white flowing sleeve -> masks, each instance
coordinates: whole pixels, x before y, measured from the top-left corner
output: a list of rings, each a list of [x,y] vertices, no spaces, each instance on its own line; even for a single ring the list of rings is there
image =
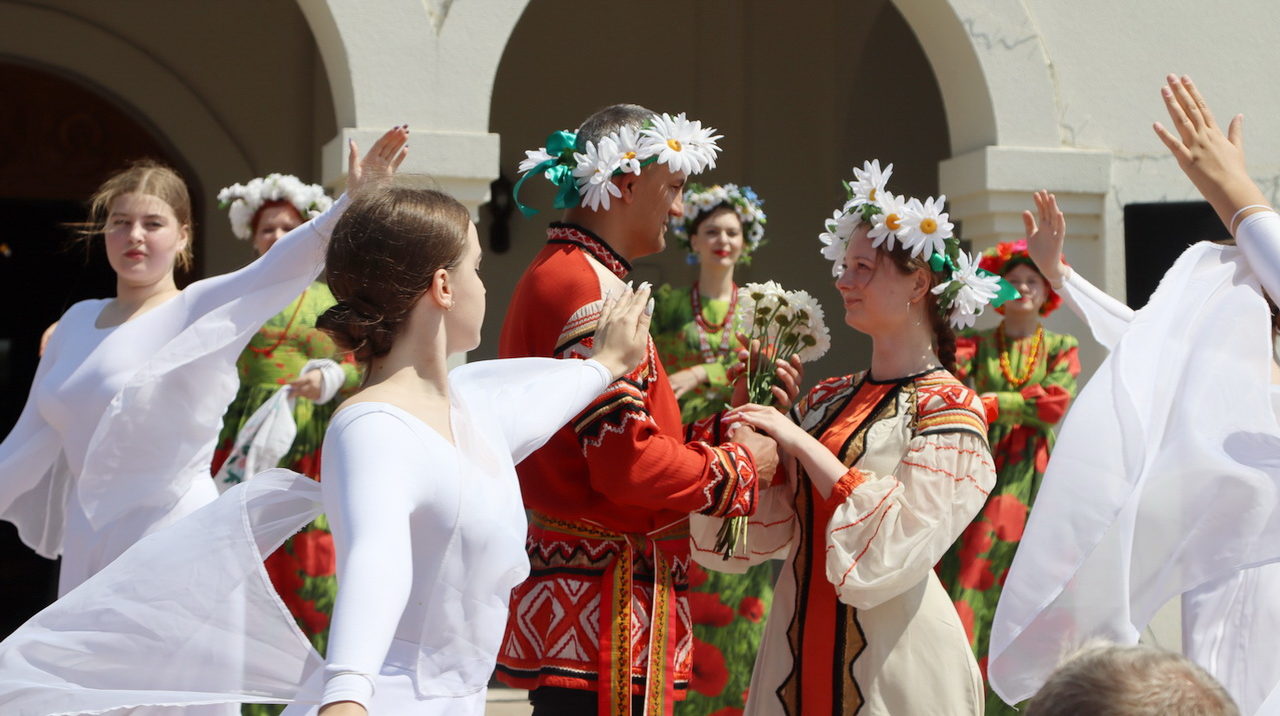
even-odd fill
[[[337,222],[351,201],[345,193],[326,211],[289,232],[260,257],[241,269],[195,282],[182,291],[188,307],[187,321],[189,325],[214,309],[268,288],[289,287],[281,292],[287,300],[241,302],[248,311],[257,308],[262,315],[261,323],[277,313],[319,276],[323,268],[329,239]]]
[[[530,357],[473,362],[456,368],[450,374],[451,389],[461,391],[468,405],[489,405],[487,413],[498,420],[514,463],[518,463],[542,445],[605,390],[613,380],[611,372],[596,360],[560,359]]]
[[[985,436],[972,426],[981,425],[982,407],[976,395],[969,393],[968,404],[946,403],[946,397],[936,394],[922,400],[921,416],[931,416],[929,428],[912,439],[895,472],[881,475],[851,467],[832,491],[828,501],[838,504],[827,527],[826,574],[842,601],[860,609],[873,608],[919,583],[934,566],[981,509],[997,478]],[[949,413],[958,421],[954,425],[945,423]]]
[[[1070,309],[1088,325],[1096,340],[1110,351],[1134,319],[1134,310],[1089,282],[1075,270],[1071,270],[1059,292]]]
[[[379,410],[360,413],[345,420],[341,411],[335,417],[326,438],[322,469],[324,502],[336,548],[339,586],[331,624],[322,704],[350,700],[369,708],[374,676],[379,673],[410,595],[414,576],[410,523],[415,501],[414,465],[421,469],[421,460],[411,456],[422,447],[420,435],[397,415]],[[359,404],[345,410],[360,410]]]
[[[1237,243],[1243,251],[1251,268],[1273,301],[1280,296],[1280,215],[1272,211],[1252,213],[1243,220],[1237,230]]]
[[[91,525],[100,527],[137,509],[168,509],[186,494],[197,475],[207,474],[221,420],[239,385],[234,363],[254,333],[306,289],[321,269],[330,234],[350,200],[343,196],[327,211],[290,232],[260,258],[241,270],[192,283],[175,299],[177,312],[164,317],[175,336],[143,363],[111,402],[89,444],[88,459],[76,485],[77,495]],[[154,409],[158,405],[182,406],[182,419],[174,419],[173,412]],[[164,446],[162,450],[143,451],[139,446]]]
[[[8,716],[35,716],[153,712],[139,707],[252,703],[290,703],[298,697],[298,687],[321,669],[323,663],[275,592],[263,565],[263,558],[319,514],[320,485],[304,476],[277,469],[261,474],[173,524],[144,537],[108,565],[26,622],[0,643],[0,712]]]
[[[748,520],[745,549],[727,559],[714,549],[724,519],[695,513],[690,515],[691,556],[703,567],[726,573],[744,573],[751,567],[771,559],[785,559],[797,534],[798,522],[794,506],[794,481],[783,480],[781,469],[777,475],[778,481],[759,491],[756,511]]]
[[[0,444],[0,518],[14,523],[23,542],[45,558],[54,559],[60,554],[66,495],[70,488],[69,473],[63,462],[60,437],[39,412],[35,395],[37,387],[58,358],[60,346],[67,332],[74,327],[68,325],[60,332],[55,330],[45,353],[40,360],[27,400],[14,427]],[[63,316],[62,323],[71,323],[68,317],[74,307]]]

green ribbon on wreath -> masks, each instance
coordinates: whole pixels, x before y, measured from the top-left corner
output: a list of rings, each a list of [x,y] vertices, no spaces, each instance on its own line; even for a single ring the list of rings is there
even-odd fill
[[[525,217],[531,217],[539,211],[521,203],[518,198],[519,190],[528,177],[541,173],[553,184],[559,188],[553,206],[559,209],[566,209],[579,205],[580,197],[572,167],[562,162],[566,160],[572,161],[576,143],[576,133],[562,130],[554,132],[546,138],[545,151],[553,157],[537,165],[523,175],[513,188],[513,198],[517,206]]]
[[[979,267],[975,272],[980,276],[992,276],[997,278],[999,287],[996,295],[988,304],[995,308],[1008,301],[1020,298],[1020,293],[1014,286],[1004,279]],[[947,254],[936,253],[931,256],[928,263],[932,271],[939,272],[946,268],[953,274],[958,268],[951,254],[954,250],[958,254],[959,241],[953,243],[947,242]],[[943,294],[943,304],[949,305],[950,300],[959,289],[957,285],[954,290],[950,289]]]

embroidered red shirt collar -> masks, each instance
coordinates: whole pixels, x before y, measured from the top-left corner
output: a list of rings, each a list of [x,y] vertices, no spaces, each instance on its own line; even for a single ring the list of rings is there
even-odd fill
[[[548,243],[574,245],[590,255],[610,270],[622,280],[631,270],[631,265],[599,237],[584,228],[574,224],[555,222],[548,229]]]

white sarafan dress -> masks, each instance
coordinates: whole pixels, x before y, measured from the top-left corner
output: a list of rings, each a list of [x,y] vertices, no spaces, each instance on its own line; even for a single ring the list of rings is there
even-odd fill
[[[209,468],[222,415],[237,391],[236,358],[258,327],[294,299],[320,273],[331,230],[349,202],[343,197],[326,212],[289,233],[265,255],[239,271],[194,282],[170,300],[123,324],[99,329],[96,323],[107,299],[78,302],[63,315],[42,358],[26,404],[14,428],[0,445],[0,518],[15,523],[24,542],[46,558],[62,556],[58,593],[65,594],[118,556],[140,538],[171,523],[218,497]]]
[[[0,713],[24,716],[81,713],[147,704],[291,703],[286,714],[314,714],[322,703],[351,699],[375,714],[483,715],[487,685],[505,629],[510,590],[527,576],[526,519],[514,465],[537,448],[609,385],[611,374],[596,361],[526,358],[465,364],[450,373],[452,444],[414,416],[383,402],[356,402],[337,411],[325,436],[322,485],[284,470],[270,470],[228,490],[221,498],[170,527],[143,539],[116,561],[0,643]],[[327,663],[313,649],[273,590],[261,559],[323,509],[329,514],[337,550],[339,588],[331,628]]]
[[[1245,714],[1280,714],[1280,647],[1280,519],[1280,426],[1270,374],[1273,354],[1269,311],[1262,291],[1280,297],[1280,217],[1266,211],[1246,218],[1238,232],[1239,247],[1201,242],[1189,248],[1168,271],[1147,306],[1135,313],[1073,273],[1061,293],[1110,353],[1068,414],[994,618],[988,672],[993,688],[1010,704],[1031,697],[1065,654],[1092,637],[1133,644],[1158,609],[1172,597],[1183,597],[1183,651],[1222,682]]]

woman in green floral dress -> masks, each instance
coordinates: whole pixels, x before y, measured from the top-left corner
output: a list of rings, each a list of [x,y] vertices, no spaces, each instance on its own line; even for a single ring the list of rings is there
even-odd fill
[[[334,397],[356,388],[361,377],[350,356],[340,356],[332,338],[315,328],[316,318],[336,302],[326,285],[315,281],[301,296],[260,328],[236,362],[241,385],[224,418],[212,467],[217,476],[249,418],[286,384],[297,399],[291,412],[298,432],[287,452],[280,459],[277,465],[319,479],[320,449],[329,419],[341,400]],[[268,557],[264,565],[277,591],[317,650],[324,654],[336,586],[334,546],[323,514]],[[229,206],[233,231],[239,238],[250,240],[257,254],[265,254],[280,237],[303,222],[308,213],[325,209],[330,202],[319,185],[305,185],[292,176],[273,174],[242,185],[238,184],[219,192],[219,201]],[[249,703],[241,708],[246,716],[277,714],[283,707]]]
[[[763,240],[765,217],[760,201],[750,188],[731,185],[704,187],[690,183],[684,197],[685,217],[672,220],[671,231],[690,252],[690,260],[699,266],[698,279],[689,289],[665,285],[656,290],[651,332],[680,403],[685,424],[725,408],[732,392],[725,372],[736,360],[738,330],[734,268],[746,262]],[[694,629],[693,675],[687,699],[675,705],[678,716],[740,715],[772,595],[773,568],[766,562],[741,575],[708,572],[691,565],[689,602]]]
[[[1079,367],[1075,337],[1046,331],[1039,319],[1055,310],[1062,302],[1027,255],[1025,240],[1002,243],[984,253],[980,267],[1005,278],[1019,290],[1021,299],[1006,302],[998,309],[1005,317],[996,329],[964,332],[957,340],[957,377],[970,383],[982,397],[987,413],[991,450],[998,476],[984,508],[939,563],[938,574],[951,595],[968,635],[985,682],[990,629],[999,597],[1046,467],[1054,440],[1053,427],[1060,421],[1076,391]],[[1017,714],[987,687],[986,714]]]

